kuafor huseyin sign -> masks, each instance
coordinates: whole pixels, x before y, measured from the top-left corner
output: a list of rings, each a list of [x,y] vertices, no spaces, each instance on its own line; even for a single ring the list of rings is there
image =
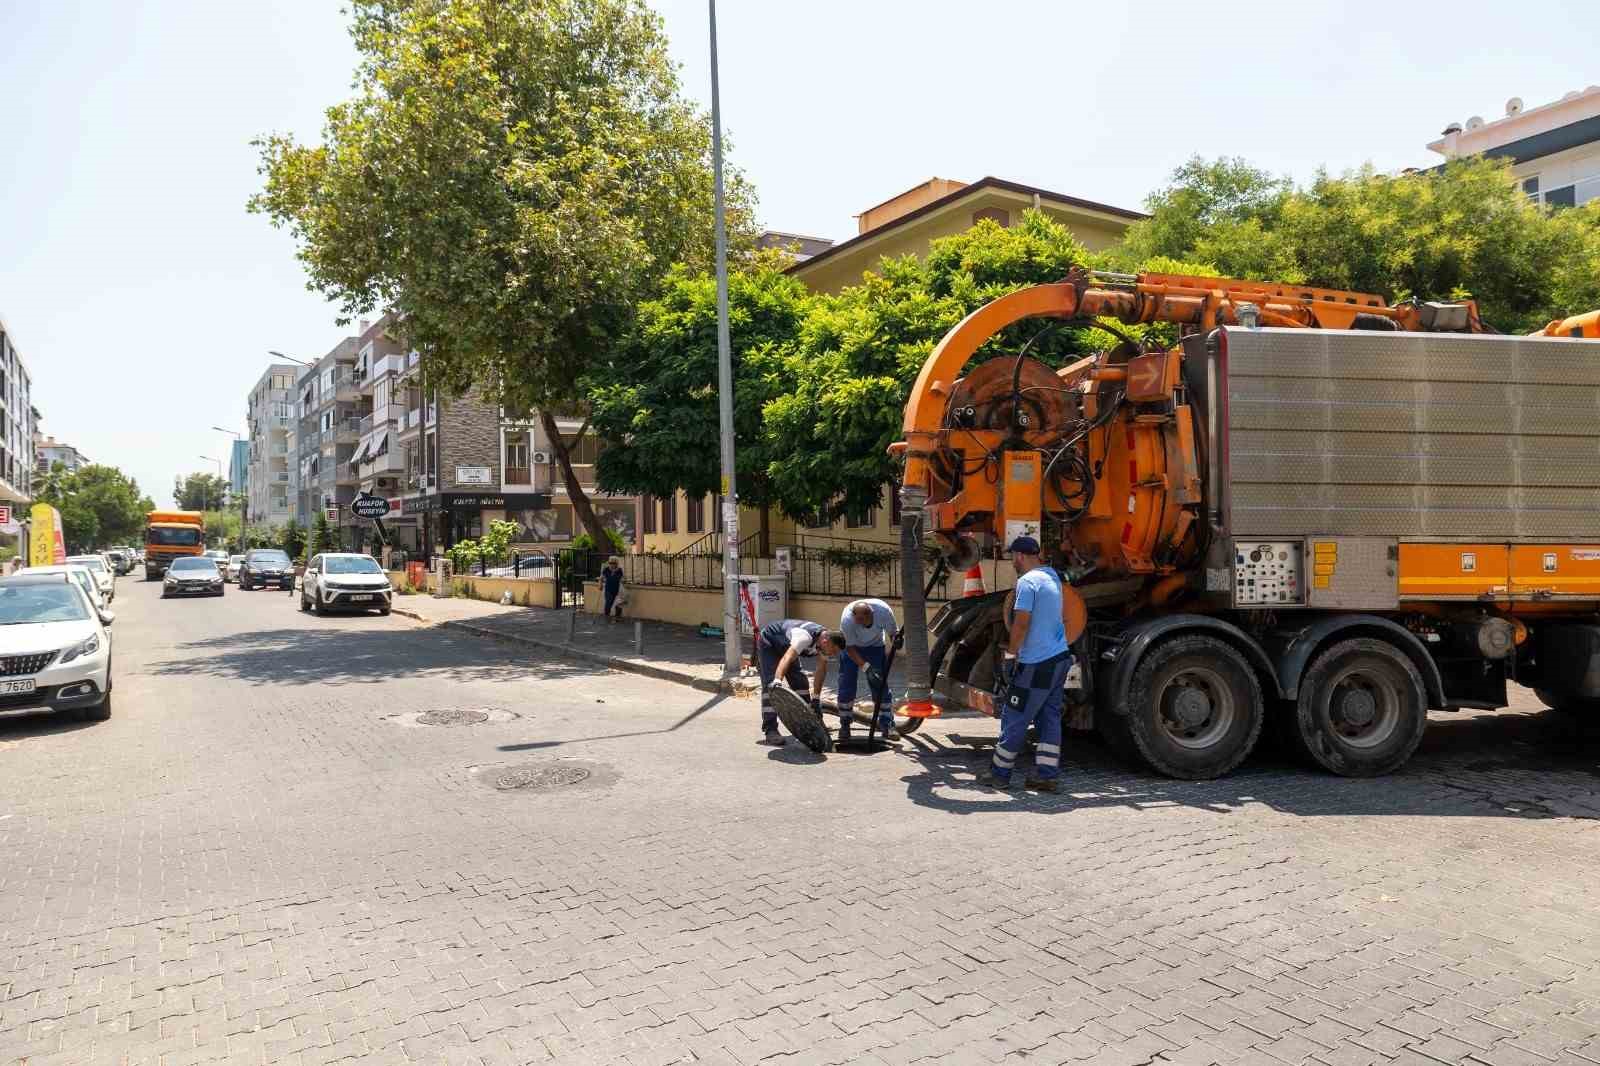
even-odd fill
[[[380,519],[386,516],[391,510],[391,505],[386,498],[365,494],[357,496],[350,505],[351,511],[355,516],[366,519]]]

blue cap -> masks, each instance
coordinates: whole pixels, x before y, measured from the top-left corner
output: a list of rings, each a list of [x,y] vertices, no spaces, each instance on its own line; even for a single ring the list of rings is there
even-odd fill
[[[1035,538],[1024,535],[1014,539],[1007,550],[1012,553],[1022,553],[1036,556],[1040,554],[1040,545]]]

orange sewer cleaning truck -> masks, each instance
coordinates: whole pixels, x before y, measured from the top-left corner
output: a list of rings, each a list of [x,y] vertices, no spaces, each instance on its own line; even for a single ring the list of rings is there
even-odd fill
[[[204,552],[204,517],[200,511],[156,510],[148,512],[145,536],[145,576],[148,581],[163,578],[173,559],[184,556],[199,555]]]
[[[958,568],[1023,533],[1037,536],[1067,583],[1064,615],[1078,661],[1066,685],[1068,725],[1096,728],[1116,751],[1167,775],[1200,780],[1228,773],[1270,728],[1303,756],[1333,773],[1360,777],[1394,771],[1416,750],[1430,709],[1503,708],[1509,680],[1532,687],[1550,707],[1580,716],[1600,713],[1600,350],[1593,313],[1554,323],[1533,337],[1499,335],[1483,327],[1473,303],[1388,303],[1369,294],[1219,278],[1078,273],[1058,283],[1016,291],[979,308],[949,332],[926,362],[908,400],[903,427],[902,553],[909,716],[937,714],[932,694],[992,714],[1005,633],[1004,592],[952,602],[928,623],[921,574],[925,541]],[[1000,331],[1031,318],[1110,328],[1125,335],[1118,347],[1056,369],[1021,352],[974,358]],[[1117,323],[1177,323],[1179,344],[1159,344],[1117,331]]]

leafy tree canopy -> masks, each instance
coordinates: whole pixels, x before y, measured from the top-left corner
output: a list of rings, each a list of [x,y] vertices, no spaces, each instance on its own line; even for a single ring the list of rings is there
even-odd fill
[[[680,269],[671,274],[663,295],[642,305],[636,330],[613,368],[596,381],[592,394],[593,425],[606,444],[598,457],[599,486],[606,491],[667,496],[680,489],[695,497],[719,492],[721,473],[718,387],[716,285],[713,277]],[[742,500],[758,506],[774,503],[767,471],[772,458],[764,431],[764,406],[790,389],[787,361],[798,343],[801,324],[814,301],[802,283],[782,273],[783,260],[765,257],[748,269],[729,274],[730,339],[735,371],[735,420],[738,493]]]
[[[226,479],[213,474],[203,473],[191,473],[185,477],[175,478],[173,497],[179,509],[199,511],[220,511],[223,507],[229,485]]]
[[[149,498],[141,495],[136,481],[126,476],[117,468],[96,464],[88,465],[70,473],[58,462],[36,482],[36,500],[55,506],[61,514],[64,540],[76,551],[138,542],[147,515],[155,506]]]
[[[1146,201],[1153,217],[1130,228],[1121,257],[1124,263],[1162,254],[1205,262],[1224,274],[1375,292],[1391,300],[1476,298],[1485,321],[1504,332],[1522,332],[1543,326],[1548,320],[1600,306],[1600,203],[1556,212],[1536,205],[1522,194],[1505,160],[1457,159],[1431,171],[1386,175],[1367,167],[1335,177],[1322,171],[1303,189],[1235,160],[1192,160],[1174,172],[1171,182]]]
[[[661,24],[640,0],[352,0],[353,36],[359,56],[354,99],[328,109],[322,145],[302,146],[280,135],[258,141],[266,185],[249,206],[293,231],[312,286],[338,301],[348,318],[383,307],[399,312],[407,340],[423,353],[426,381],[458,395],[476,384],[492,399],[517,409],[538,409],[581,522],[599,536],[602,528],[572,469],[568,443],[555,427],[554,412],[582,405],[584,378],[611,359],[640,302],[654,295],[673,263],[703,270],[712,260],[710,132],[704,114],[682,97]],[[751,194],[736,172],[728,183],[735,246],[749,233]]]

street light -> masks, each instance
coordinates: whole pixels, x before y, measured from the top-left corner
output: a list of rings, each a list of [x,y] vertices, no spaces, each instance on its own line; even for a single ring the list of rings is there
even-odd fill
[[[714,205],[715,266],[716,284],[721,484],[724,512],[724,599],[723,612],[725,672],[728,676],[738,675],[741,667],[740,621],[738,599],[738,557],[739,535],[733,408],[734,390],[731,362],[724,183],[715,0],[708,0],[709,16]]]
[[[267,354],[282,359],[310,368],[314,368],[315,363],[306,361],[275,350],[268,350]]]

